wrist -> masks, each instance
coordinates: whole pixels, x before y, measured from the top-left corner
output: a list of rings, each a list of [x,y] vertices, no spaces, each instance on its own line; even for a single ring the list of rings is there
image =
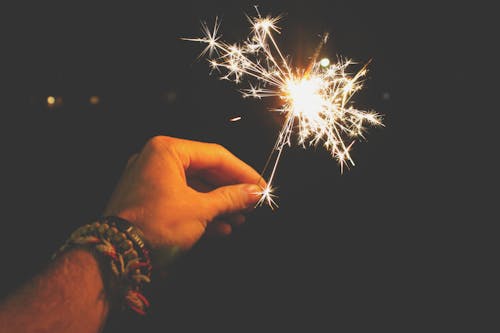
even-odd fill
[[[149,249],[142,237],[141,231],[125,220],[114,216],[106,216],[91,224],[84,225],[73,232],[65,243],[53,257],[73,248],[85,248],[91,251],[100,264],[101,272],[106,285],[109,299],[112,304],[119,298],[120,302],[140,314],[145,314],[149,303],[142,293],[146,283],[150,282],[152,268]]]
[[[133,209],[118,210],[111,210],[107,209],[103,215],[102,214],[103,218],[110,218],[116,221],[123,221],[128,224],[132,226],[134,230],[140,237],[150,250],[154,250],[158,246],[158,242],[155,238],[155,233],[148,229],[148,224],[144,222],[145,219]]]

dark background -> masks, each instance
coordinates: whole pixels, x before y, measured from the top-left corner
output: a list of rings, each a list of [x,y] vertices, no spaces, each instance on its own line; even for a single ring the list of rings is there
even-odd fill
[[[353,99],[360,108],[373,109],[384,115],[384,128],[369,128],[366,142],[357,142],[352,155],[357,164],[341,176],[338,164],[322,149],[288,148],[281,161],[276,178],[279,209],[272,211],[264,206],[249,214],[246,224],[225,239],[202,239],[175,268],[168,280],[153,282],[151,313],[145,318],[111,319],[108,330],[177,332],[214,331],[330,331],[353,332],[366,331],[405,332],[416,328],[439,332],[468,327],[477,332],[492,309],[484,306],[490,295],[480,288],[487,273],[483,260],[489,243],[482,241],[481,212],[471,209],[474,201],[465,199],[473,185],[463,172],[469,158],[455,158],[471,147],[455,144],[455,121],[471,112],[470,83],[473,69],[469,65],[478,42],[471,5],[439,5],[429,2],[333,1],[261,2],[262,14],[284,14],[280,45],[297,63],[306,62],[323,32],[330,31],[330,41],[323,50],[325,57],[346,56],[362,63],[372,59],[364,89]],[[199,21],[221,17],[223,38],[236,41],[248,33],[244,12],[252,14],[254,2],[219,1],[159,3],[48,5],[8,9],[3,52],[5,58],[2,78],[7,84],[2,93],[2,214],[2,296],[39,271],[71,231],[101,214],[127,159],[153,135],[167,135],[222,144],[260,171],[279,131],[279,120],[266,111],[277,101],[242,99],[234,84],[209,76],[207,63],[195,60],[203,46],[179,38],[199,36]],[[58,96],[63,103],[50,108],[45,101],[48,95]],[[101,98],[98,105],[88,103],[93,94]],[[235,116],[243,116],[239,122],[228,121]]]

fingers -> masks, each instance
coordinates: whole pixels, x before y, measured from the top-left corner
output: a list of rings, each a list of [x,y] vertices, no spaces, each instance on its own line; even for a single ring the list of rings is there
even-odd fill
[[[210,236],[229,236],[232,232],[233,228],[242,225],[245,221],[245,216],[242,214],[233,214],[223,218],[214,220],[214,222],[207,225],[206,234]]]
[[[211,220],[218,216],[242,212],[254,207],[261,195],[261,189],[259,186],[252,184],[241,184],[237,185],[232,185],[220,187],[210,192],[203,194],[205,201],[207,204],[206,210],[208,215],[208,219]]]
[[[242,225],[245,221],[246,219],[244,215],[242,214],[233,214],[229,216],[224,219],[230,224],[234,226],[238,226]]]
[[[217,186],[244,183],[258,183],[261,187],[265,187],[265,183],[262,179],[258,172],[220,145],[216,144],[166,137],[157,137],[150,140],[153,142],[160,142],[160,145],[169,146],[177,154],[187,173],[192,174],[199,174],[212,184]]]
[[[215,222],[208,225],[206,230],[206,234],[209,236],[227,236],[231,234],[232,232],[232,227],[230,224],[221,222],[219,221],[215,221]]]

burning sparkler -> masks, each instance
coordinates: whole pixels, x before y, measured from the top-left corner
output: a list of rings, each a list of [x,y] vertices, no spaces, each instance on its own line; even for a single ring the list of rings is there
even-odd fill
[[[340,164],[341,172],[347,164],[355,165],[350,153],[355,137],[363,137],[365,123],[376,125],[382,125],[380,114],[370,111],[358,110],[351,105],[350,100],[354,93],[361,89],[362,85],[361,79],[366,75],[368,63],[352,77],[346,69],[354,63],[348,59],[340,59],[336,64],[317,60],[321,48],[329,36],[325,34],[307,69],[293,68],[278,46],[272,33],[281,33],[277,24],[281,17],[262,16],[256,7],[257,17],[247,17],[251,25],[251,31],[247,39],[240,43],[232,44],[222,41],[219,33],[220,23],[217,18],[212,29],[205,23],[201,23],[204,37],[183,39],[207,44],[200,56],[208,55],[211,72],[218,71],[221,75],[221,79],[229,80],[239,84],[246,78],[248,87],[240,90],[243,96],[256,98],[277,97],[282,101],[281,107],[273,110],[284,114],[285,120],[261,175],[262,178],[268,168],[272,164],[266,188],[262,190],[258,206],[267,203],[272,209],[275,205],[272,183],[279,161],[285,146],[292,144],[292,133],[297,133],[299,144],[303,146],[322,144]]]

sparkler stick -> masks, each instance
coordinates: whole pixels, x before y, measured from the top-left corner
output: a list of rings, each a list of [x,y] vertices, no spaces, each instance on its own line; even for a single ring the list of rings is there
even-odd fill
[[[247,17],[251,25],[251,32],[245,40],[238,44],[232,44],[222,41],[219,33],[220,23],[217,17],[212,31],[206,23],[202,23],[203,38],[183,38],[184,40],[205,43],[206,47],[198,57],[208,54],[211,72],[218,71],[223,79],[232,81],[239,85],[245,76],[249,87],[240,90],[244,98],[279,97],[282,102],[281,107],[272,111],[280,112],[286,116],[274,146],[261,173],[262,178],[270,165],[272,165],[266,188],[262,190],[260,199],[256,205],[268,204],[272,208],[277,207],[272,185],[278,165],[284,149],[292,144],[292,134],[296,132],[298,144],[304,147],[321,143],[339,163],[342,173],[345,166],[354,165],[350,152],[355,136],[364,138],[365,124],[382,125],[381,116],[373,111],[358,110],[351,105],[350,101],[355,92],[362,88],[362,79],[366,74],[369,61],[352,77],[346,69],[354,63],[349,59],[339,59],[337,63],[322,66],[317,60],[321,50],[328,38],[328,33],[324,34],[306,70],[298,68],[293,70],[291,65],[278,46],[272,33],[281,33],[277,24],[281,17],[262,16],[256,7],[257,17]]]

